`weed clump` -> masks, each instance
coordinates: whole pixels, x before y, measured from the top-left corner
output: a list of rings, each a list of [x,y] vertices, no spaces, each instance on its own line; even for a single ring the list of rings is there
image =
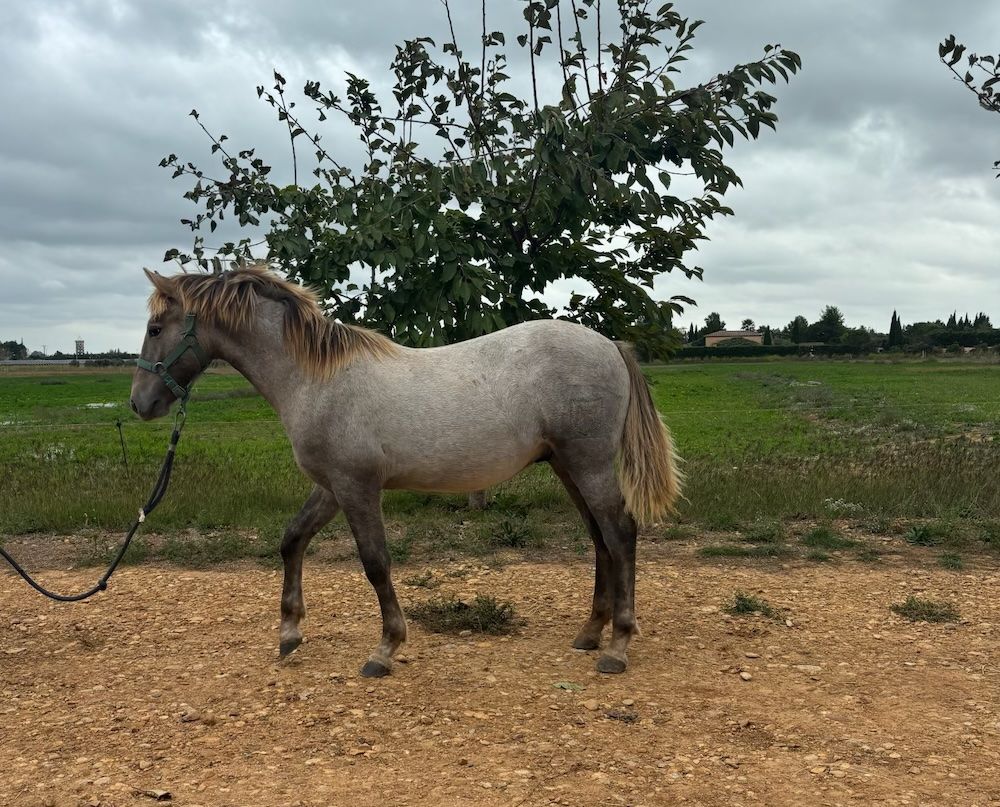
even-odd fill
[[[422,575],[413,575],[403,578],[402,582],[406,585],[414,587],[430,589],[437,588],[441,584],[439,580],[435,579],[431,571],[427,570]]]
[[[851,548],[856,546],[856,541],[846,538],[836,531],[828,527],[820,526],[812,530],[802,537],[801,542],[806,546],[815,550],[838,550]]]
[[[470,604],[456,599],[439,598],[408,608],[408,615],[414,620],[430,631],[437,633],[459,634],[467,630],[472,632],[497,635],[511,632],[520,624],[513,603],[506,601],[499,601],[491,596],[477,595]]]
[[[785,529],[779,520],[771,519],[758,519],[749,526],[743,533],[740,540],[747,543],[764,544],[772,544],[782,542],[786,535]]]
[[[957,609],[950,603],[920,598],[911,595],[902,603],[893,604],[890,609],[901,616],[912,621],[923,621],[937,623],[958,621],[959,617]]]
[[[938,561],[940,566],[946,569],[953,570],[960,570],[964,568],[964,563],[962,557],[956,553],[942,553],[939,557]]]
[[[775,619],[780,617],[779,612],[765,600],[738,590],[734,595],[733,600],[724,607],[725,612],[733,616],[740,616],[757,615]]]
[[[918,546],[937,546],[944,542],[946,530],[943,526],[935,524],[922,524],[913,526],[905,533],[904,538],[908,544]]]

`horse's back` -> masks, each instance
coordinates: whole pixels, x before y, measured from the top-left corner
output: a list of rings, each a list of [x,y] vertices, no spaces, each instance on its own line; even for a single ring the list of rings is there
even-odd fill
[[[560,442],[583,438],[618,447],[627,408],[629,392],[627,369],[617,348],[610,340],[581,326],[561,321],[544,320],[528,322],[468,341],[439,348],[402,350],[398,357],[372,363],[355,374],[361,398],[369,403],[361,425],[384,454],[386,486],[434,490],[468,490],[488,487],[510,477],[526,465],[544,457]]]

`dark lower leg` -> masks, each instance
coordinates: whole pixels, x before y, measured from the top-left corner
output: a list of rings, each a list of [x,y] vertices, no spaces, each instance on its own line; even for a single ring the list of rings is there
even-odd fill
[[[634,607],[636,540],[636,525],[632,518],[622,510],[616,519],[618,525],[614,540],[609,541],[614,579],[613,629],[611,642],[598,662],[597,668],[600,672],[613,673],[623,672],[627,665],[627,649],[632,638],[638,631]]]
[[[604,627],[611,618],[613,605],[612,598],[613,591],[611,583],[611,558],[602,540],[599,542],[595,540],[595,582],[591,614],[575,638],[572,645],[575,649],[586,650],[597,649],[600,645],[601,637]]]
[[[381,612],[383,629],[381,639],[362,669],[362,675],[368,677],[380,677],[390,673],[393,655],[406,638],[406,623],[391,580],[390,561],[380,509],[379,496],[380,491],[374,491],[374,496],[370,493],[357,502],[345,503],[345,512],[356,540],[361,560],[367,577],[377,594]]]
[[[299,512],[286,529],[281,548],[284,570],[284,577],[281,604],[281,623],[279,639],[279,652],[282,657],[286,656],[297,648],[302,639],[300,624],[305,615],[305,608],[302,590],[302,567],[304,554],[311,539],[338,511],[338,502],[329,492],[317,487]]]
[[[581,515],[595,548],[595,582],[591,613],[571,645],[576,649],[585,650],[597,649],[600,645],[601,635],[604,627],[611,618],[613,603],[612,597],[611,560],[599,527],[576,485],[558,460],[554,458],[550,462],[553,469],[562,482]]]

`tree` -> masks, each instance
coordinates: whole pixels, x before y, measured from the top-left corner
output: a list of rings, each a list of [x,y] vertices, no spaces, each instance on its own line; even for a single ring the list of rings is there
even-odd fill
[[[27,358],[28,352],[24,344],[11,340],[2,343],[2,346],[7,356],[12,360],[23,360]]]
[[[958,312],[953,312],[948,319],[946,325],[947,329],[953,329],[957,328],[957,320],[956,313]]]
[[[773,345],[773,339],[770,326],[766,326],[764,330],[762,344],[768,346]]]
[[[809,327],[808,334],[810,340],[827,343],[837,343],[846,330],[843,313],[835,306],[828,305],[824,309],[819,319]]]
[[[690,323],[687,339],[688,343],[692,343],[696,340],[697,336],[697,332],[695,331],[694,324]]]
[[[740,329],[744,331],[755,331],[755,324],[753,319],[748,318],[743,320],[741,324]]]
[[[705,326],[704,331],[706,335],[717,331],[724,330],[726,324],[717,312],[711,312],[705,319]]]
[[[862,327],[846,329],[842,335],[840,340],[841,344],[855,348],[859,351],[869,351],[875,347],[875,332],[862,326]]]
[[[939,58],[962,84],[974,94],[982,108],[991,112],[1000,113],[1000,94],[995,90],[1000,82],[1000,56],[979,56],[971,52],[966,58],[968,68],[964,73],[956,69],[968,49],[966,45],[957,43],[954,33],[939,45]],[[994,169],[1000,169],[1000,159],[994,163]]]
[[[791,341],[796,344],[801,343],[805,338],[808,327],[808,322],[805,317],[799,315],[794,318],[787,328],[788,335]]]
[[[160,164],[195,183],[185,196],[200,208],[187,222],[196,236],[192,252],[169,250],[164,258],[219,271],[225,260],[252,260],[251,239],[228,242],[211,256],[201,234],[229,216],[243,226],[263,226],[267,259],[288,275],[319,288],[333,316],[378,327],[406,345],[434,345],[471,337],[527,319],[559,315],[663,355],[675,346],[671,319],[689,299],[654,300],[649,293],[655,279],[668,271],[701,278],[702,269],[685,261],[712,218],[733,214],[721,197],[741,180],[722,158],[737,136],[756,140],[763,126],[775,128],[774,97],[760,88],[796,73],[802,64],[796,53],[767,45],[762,58],[683,89],[674,83],[702,22],[682,17],[669,3],[652,12],[645,0],[618,0],[615,40],[602,29],[600,0],[527,0],[524,5],[525,29],[515,38],[530,66],[525,97],[519,97],[508,73],[507,35],[490,29],[483,13],[481,45],[469,58],[455,37],[448,0],[442,0],[448,27],[440,49],[428,36],[406,41],[395,50],[391,104],[383,105],[366,79],[348,73],[343,96],[309,80],[303,89],[321,121],[340,115],[354,127],[362,144],[360,169],[330,151],[299,113],[277,70],[272,88],[257,87],[258,96],[273,107],[290,137],[293,183],[282,186],[270,179],[271,168],[253,149],[231,150],[226,135],[212,136],[194,109],[191,114],[209,137],[224,172],[217,178],[171,153]],[[576,280],[594,291],[572,294],[564,310],[553,309],[541,296],[555,281]],[[682,198],[670,192],[674,176],[691,173],[701,189]],[[562,77],[552,97],[544,96],[543,72]],[[316,159],[308,185],[301,146]]]
[[[901,347],[903,343],[903,335],[901,323],[895,309],[892,315],[887,344],[889,348]]]

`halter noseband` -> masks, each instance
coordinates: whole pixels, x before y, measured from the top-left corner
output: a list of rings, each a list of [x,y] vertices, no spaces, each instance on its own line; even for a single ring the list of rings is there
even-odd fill
[[[191,383],[186,387],[181,385],[170,375],[169,370],[189,350],[194,353],[200,364],[200,370],[207,368],[211,361],[197,340],[196,333],[196,314],[188,313],[185,319],[185,326],[181,336],[181,340],[175,348],[164,360],[153,363],[141,358],[137,358],[136,363],[139,368],[157,375],[179,400],[185,403],[191,392]]]

